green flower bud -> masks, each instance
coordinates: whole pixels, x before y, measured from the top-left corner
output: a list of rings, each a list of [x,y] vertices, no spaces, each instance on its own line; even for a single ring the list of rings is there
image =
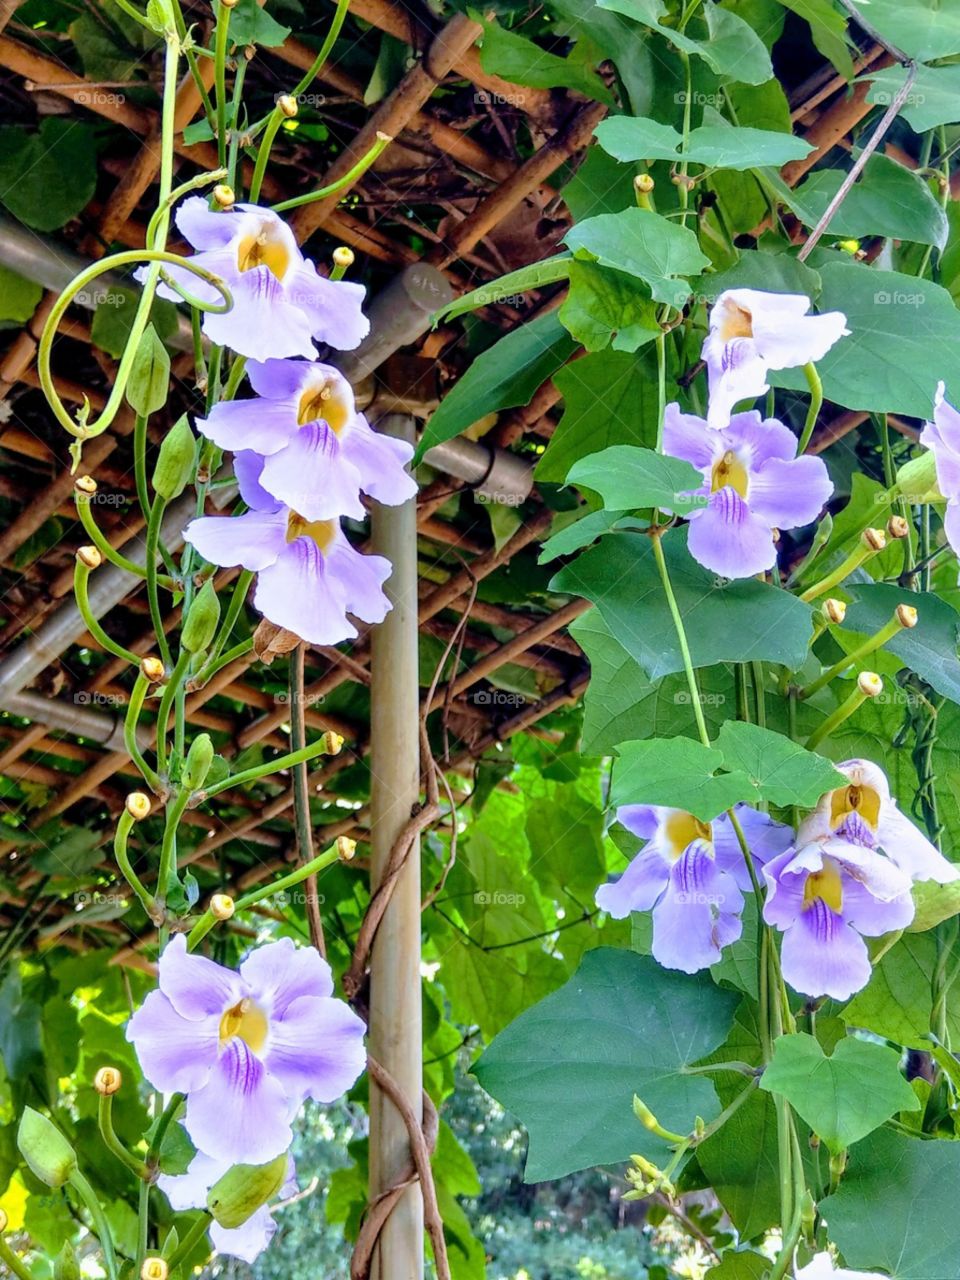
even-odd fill
[[[191,604],[181,636],[181,644],[190,654],[195,654],[207,648],[214,638],[219,623],[221,610],[219,600],[211,580],[207,579]]]
[[[209,734],[201,733],[193,741],[188,752],[181,776],[183,785],[187,789],[195,791],[202,787],[211,766],[214,755],[213,744]]]
[[[80,1280],[81,1276],[80,1267],[75,1253],[69,1241],[64,1243],[54,1262],[53,1273],[54,1280]]]
[[[22,1114],[17,1137],[17,1145],[28,1166],[37,1178],[51,1188],[60,1189],[78,1169],[76,1153],[70,1144],[48,1118],[28,1106]]]
[[[180,495],[192,477],[197,463],[197,440],[192,431],[185,414],[176,423],[166,435],[161,445],[152,478],[153,488],[158,495],[168,501]]]
[[[269,1164],[261,1166],[235,1165],[208,1192],[207,1207],[217,1222],[226,1229],[234,1229],[246,1222],[251,1215],[275,1196],[285,1181],[288,1162],[288,1157],[285,1152]]]
[[[898,470],[895,491],[904,497],[908,502],[921,504],[942,501],[943,497],[938,486],[934,452],[927,450],[918,457],[912,459]]]

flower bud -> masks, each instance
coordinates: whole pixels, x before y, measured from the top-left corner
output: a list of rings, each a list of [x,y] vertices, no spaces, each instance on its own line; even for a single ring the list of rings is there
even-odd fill
[[[191,744],[183,768],[181,776],[182,784],[187,790],[196,791],[202,787],[213,761],[214,749],[210,735],[206,732],[198,734]]]
[[[276,100],[276,104],[281,113],[289,119],[295,118],[298,113],[298,104],[296,99],[292,96],[288,94],[280,94]]]
[[[219,921],[225,921],[231,918],[235,911],[235,903],[233,898],[229,895],[225,893],[217,893],[212,896],[210,902],[210,910],[212,915]]]
[[[913,606],[902,603],[896,607],[895,614],[896,619],[900,626],[906,629],[912,629],[917,625],[918,619],[918,610]]]
[[[78,1260],[71,1244],[66,1240],[54,1261],[53,1272],[53,1280],[81,1280],[81,1272]]]
[[[846,603],[836,598],[829,598],[823,602],[822,611],[824,617],[827,622],[836,625],[842,624],[845,618],[847,607]]]
[[[219,1225],[227,1229],[233,1229],[242,1225],[253,1213],[277,1194],[285,1181],[288,1167],[288,1154],[283,1153],[270,1163],[262,1166],[238,1165],[233,1167],[211,1187],[207,1199],[207,1208]]]
[[[102,556],[99,550],[95,546],[89,545],[79,547],[76,554],[77,561],[89,570],[96,570],[102,563]]]
[[[341,751],[345,740],[341,735],[333,731],[327,731],[324,735],[324,752],[330,755],[338,755]]]
[[[857,255],[860,251],[860,242],[855,239],[847,239],[838,242],[837,247],[842,251],[852,255]]]
[[[875,528],[868,528],[861,534],[861,540],[864,546],[874,551],[878,552],[882,550],[886,547],[886,536],[883,530]]]
[[[880,695],[883,690],[883,682],[880,676],[876,672],[863,671],[858,676],[857,682],[860,692],[869,698],[874,698]]]
[[[164,679],[165,673],[165,669],[161,660],[155,656],[150,655],[143,658],[140,664],[140,671],[144,678],[151,683],[158,683]]]
[[[59,1189],[71,1178],[78,1168],[77,1158],[73,1147],[48,1118],[28,1106],[22,1114],[17,1135],[17,1145],[29,1168],[38,1179],[52,1189]]]
[[[888,535],[894,539],[900,540],[908,537],[910,530],[909,522],[902,516],[898,515],[892,515],[887,522],[886,531]]]
[[[151,802],[149,797],[143,792],[136,791],[128,794],[125,800],[126,811],[137,821],[141,821],[147,817],[151,811]]]
[[[222,209],[230,209],[234,205],[236,197],[232,187],[224,183],[220,183],[215,186],[212,193],[215,204]]]
[[[343,836],[338,836],[336,843],[337,851],[339,859],[344,862],[351,861],[354,857],[356,852],[357,842],[349,837]]]
[[[155,1256],[144,1259],[140,1273],[141,1280],[167,1280],[169,1272],[168,1263],[162,1257]]]
[[[220,619],[221,608],[219,599],[210,578],[203,585],[191,604],[181,635],[181,642],[185,650],[193,655],[207,648],[214,638]]]
[[[192,477],[197,461],[197,441],[190,427],[187,417],[183,414],[166,435],[161,445],[152,477],[153,488],[158,495],[169,502],[180,495]]]
[[[235,7],[239,0],[220,0],[220,2],[225,9],[231,9]]]
[[[116,1067],[106,1066],[98,1070],[94,1078],[94,1087],[98,1094],[105,1097],[111,1096],[119,1091],[122,1086],[122,1074]]]
[[[355,258],[353,251],[348,246],[338,246],[333,252],[332,256],[335,266],[345,270],[354,264]]]
[[[643,194],[648,194],[653,191],[655,184],[654,180],[650,174],[646,173],[636,174],[633,180],[634,187],[637,192]]]
[[[74,483],[74,488],[77,494],[81,496],[91,497],[97,493],[97,485],[95,480],[89,475],[84,475],[76,479]]]

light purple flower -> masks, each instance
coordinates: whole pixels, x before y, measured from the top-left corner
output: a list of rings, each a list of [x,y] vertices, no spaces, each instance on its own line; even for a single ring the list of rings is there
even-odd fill
[[[259,455],[245,450],[235,456],[234,463],[242,497],[251,509],[240,516],[199,517],[188,524],[183,535],[208,562],[222,567],[241,566],[258,574],[253,604],[267,619],[316,645],[334,645],[359,634],[347,616],[348,612],[371,624],[381,621],[392,606],[381,588],[393,569],[389,561],[381,556],[361,554],[353,548],[336,520],[312,521],[271,497],[259,483],[263,460]]]
[[[743,400],[758,397],[768,390],[767,371],[798,367],[819,361],[841,336],[848,334],[845,315],[837,311],[809,317],[810,301],[805,295],[784,294],[748,289],[732,289],[720,294],[710,311],[709,330],[701,354],[707,365],[709,390],[708,422],[712,428],[726,427],[735,404]]]
[[[343,350],[354,349],[370,329],[361,309],[366,290],[359,284],[322,278],[311,261],[304,258],[289,227],[270,208],[240,203],[227,211],[213,211],[199,195],[182,202],[174,218],[182,235],[197,252],[189,260],[224,280],[233,295],[233,307],[225,313],[203,312],[202,330],[210,340],[256,360],[301,355],[312,360],[317,354],[313,339]],[[184,289],[204,302],[222,303],[222,293],[196,275],[179,267],[163,268]],[[157,293],[178,302],[180,295],[162,283]],[[146,267],[135,274],[142,280]]]
[[[820,800],[816,808],[799,826],[797,840],[798,846],[826,837],[835,836],[867,849],[879,849],[913,880],[931,880],[944,884],[960,878],[960,868],[949,862],[900,810],[890,791],[886,775],[876,764],[863,759],[851,759],[834,766],[849,779],[849,784],[826,793]]]
[[[765,921],[783,932],[781,963],[784,978],[796,991],[812,997],[829,996],[844,1001],[868,983],[872,968],[864,939],[907,927],[916,911],[910,892],[910,876],[882,854],[832,836],[782,853],[762,869],[769,888],[763,911]]]
[[[220,447],[234,452],[252,450],[266,457],[260,484],[274,497],[312,521],[333,519],[342,515],[362,520],[365,513],[360,498],[361,491],[388,505],[400,504],[416,494],[416,483],[404,470],[414,451],[408,443],[374,431],[357,409],[350,384],[337,370],[326,364],[287,360],[248,363],[246,371],[258,398],[217,403],[206,420],[197,420],[197,428]]]
[[[646,843],[618,881],[599,887],[595,896],[598,907],[620,920],[634,911],[652,910],[654,958],[664,967],[692,973],[718,962],[722,948],[740,937],[743,891],[751,888],[751,879],[737,837],[727,814],[705,824],[684,810],[662,806],[634,805],[618,808],[617,819]],[[793,831],[747,806],[739,804],[734,808],[754,859],[759,865],[787,848],[793,840]]]
[[[796,457],[797,440],[788,427],[774,419],[763,420],[756,410],[735,415],[723,430],[714,430],[700,417],[682,413],[676,402],[666,405],[663,438],[663,453],[688,461],[704,475],[701,488],[689,491],[702,496],[703,505],[689,513],[689,553],[702,565],[724,578],[748,578],[771,568],[777,562],[773,529],[801,527],[815,519],[834,489],[822,459],[811,456]]]
[[[889,1280],[889,1277],[873,1272],[869,1273],[838,1267],[830,1254],[826,1252],[822,1252],[815,1255],[807,1265],[797,1270],[796,1275],[796,1280]]]
[[[184,1125],[198,1151],[225,1163],[265,1164],[287,1150],[292,1140],[291,1120],[307,1097],[330,1103],[351,1087],[365,1067],[364,1024],[345,1003],[332,997],[333,985],[330,967],[313,948],[296,948],[289,938],[254,949],[236,972],[187,951],[184,935],[176,935],[162,953],[158,967],[159,989],[151,992],[127,1025],[126,1038],[133,1043],[145,1078],[160,1093],[183,1092],[187,1097]]]
[[[960,555],[960,414],[945,398],[945,385],[942,380],[937,386],[933,422],[927,422],[919,437],[920,442],[933,452],[938,487],[946,502],[944,521],[944,530],[951,547]]]
[[[206,1208],[209,1189],[232,1168],[231,1163],[198,1152],[183,1175],[159,1175],[157,1185],[167,1197],[172,1209],[179,1211]],[[237,1228],[225,1228],[215,1221],[211,1223],[209,1230],[211,1240],[218,1253],[250,1263],[254,1262],[269,1244],[277,1229],[277,1224],[269,1208],[264,1204]],[[285,1198],[295,1194],[298,1189],[292,1158],[289,1162],[287,1178],[280,1192],[281,1197]]]

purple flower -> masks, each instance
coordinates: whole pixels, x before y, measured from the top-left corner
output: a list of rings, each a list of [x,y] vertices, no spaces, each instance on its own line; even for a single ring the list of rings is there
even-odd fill
[[[775,419],[762,420],[757,410],[736,414],[723,430],[714,430],[700,417],[682,413],[676,403],[666,405],[663,439],[663,453],[688,461],[702,472],[704,484],[692,492],[703,497],[703,505],[689,514],[688,548],[693,558],[713,572],[727,578],[748,578],[771,568],[777,562],[773,529],[799,527],[814,520],[834,489],[822,459],[810,456],[796,457],[797,439],[787,427]]]
[[[287,1150],[293,1137],[289,1123],[306,1098],[329,1103],[349,1089],[365,1068],[364,1025],[347,1004],[332,997],[333,986],[330,967],[313,948],[296,948],[288,938],[254,950],[235,972],[187,951],[184,935],[176,935],[162,953],[158,967],[159,989],[151,992],[127,1025],[127,1039],[133,1043],[146,1080],[158,1091],[187,1094],[184,1126],[198,1150],[229,1166],[236,1163],[265,1164]]]
[[[416,493],[416,483],[403,469],[414,453],[410,444],[375,432],[357,410],[352,390],[345,378],[329,365],[288,360],[272,360],[247,365],[247,373],[258,398],[217,403],[206,420],[197,420],[198,429],[222,448],[236,452],[251,450],[266,456],[260,483],[273,497],[312,521],[333,519],[342,515],[362,519],[365,513],[359,496],[361,491],[390,506],[404,502]]]
[[[763,912],[766,922],[783,931],[781,962],[784,979],[797,991],[811,997],[828,996],[844,1001],[867,984],[872,970],[864,939],[907,927],[915,912],[908,874],[878,852],[833,836],[783,852],[762,869],[769,888]]]
[[[849,784],[826,793],[820,800],[816,808],[801,824],[798,830],[797,843],[803,845],[811,841],[834,836],[864,848],[880,850],[913,880],[932,880],[942,884],[956,880],[960,875],[960,868],[949,862],[900,810],[891,794],[886,776],[878,766],[864,759],[851,759],[834,766],[849,779]]]
[[[176,1211],[206,1208],[209,1189],[232,1167],[230,1162],[216,1159],[198,1151],[184,1175],[159,1175],[156,1185],[165,1193],[172,1208]],[[211,1223],[209,1230],[211,1240],[218,1253],[250,1263],[254,1262],[268,1245],[277,1229],[277,1224],[269,1208],[264,1204],[237,1228],[225,1228],[215,1221]],[[298,1189],[292,1160],[290,1160],[287,1179],[279,1194],[285,1198],[295,1194]]]
[[[241,203],[226,211],[212,211],[202,197],[190,197],[178,208],[175,218],[178,229],[196,251],[190,262],[222,278],[232,292],[233,306],[227,313],[203,312],[203,332],[213,342],[256,360],[299,355],[315,359],[314,339],[342,350],[354,349],[368,332],[369,323],[360,310],[366,293],[362,285],[320,277],[313,263],[302,255],[288,226],[269,208]],[[222,303],[222,293],[196,275],[174,266],[164,269],[184,289],[204,302]],[[163,284],[157,291],[162,296],[178,302],[181,296]],[[142,279],[146,269],[139,270],[136,278]]]
[[[337,520],[311,521],[266,493],[259,481],[264,459],[246,450],[235,456],[234,463],[242,497],[251,509],[240,516],[195,518],[185,529],[184,536],[208,562],[223,567],[239,565],[258,574],[253,604],[267,619],[316,645],[333,645],[358,634],[346,613],[371,623],[380,622],[392,606],[381,588],[391,572],[390,562],[382,556],[360,554],[350,545]]]
[[[941,381],[938,385],[935,398],[934,421],[926,423],[919,437],[921,443],[933,452],[938,486],[946,501],[946,509],[944,519],[944,531],[952,548],[960,554],[960,413],[945,400],[945,384]]]
[[[653,956],[662,966],[692,973],[718,962],[722,948],[740,937],[743,890],[751,890],[751,879],[736,835],[726,813],[710,823],[703,823],[684,810],[662,806],[632,805],[618,808],[617,820],[647,843],[617,882],[600,886],[595,896],[598,907],[620,920],[634,911],[653,910]],[[755,861],[760,864],[789,847],[793,831],[743,804],[734,808]]]
[[[811,302],[805,295],[782,294],[748,289],[732,289],[720,294],[710,312],[709,331],[702,350],[708,371],[709,396],[708,419],[710,427],[721,428],[727,425],[734,406],[741,400],[757,397],[768,390],[767,371],[798,367],[820,360],[841,336],[848,334],[845,315],[837,311],[808,317]]]

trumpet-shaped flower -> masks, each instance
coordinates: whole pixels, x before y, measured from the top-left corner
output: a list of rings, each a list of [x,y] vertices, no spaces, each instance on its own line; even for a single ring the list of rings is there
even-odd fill
[[[240,203],[225,211],[213,211],[199,195],[182,202],[174,218],[181,233],[196,251],[189,261],[221,278],[230,289],[234,304],[228,312],[204,311],[202,331],[213,342],[256,360],[299,355],[313,360],[317,353],[313,339],[342,350],[354,349],[368,332],[369,323],[361,311],[365,291],[362,285],[322,278],[311,261],[304,258],[289,227],[270,208]],[[183,289],[205,303],[222,303],[222,293],[202,278],[182,268],[165,266],[164,271]],[[180,294],[162,283],[157,293],[179,302]],[[146,267],[136,274],[141,280]]]
[[[889,1277],[873,1272],[869,1273],[838,1267],[830,1254],[826,1252],[822,1252],[815,1255],[807,1265],[797,1270],[796,1275],[796,1280],[889,1280]]]
[[[292,1139],[290,1121],[306,1098],[329,1103],[349,1089],[365,1068],[364,1024],[344,1002],[334,998],[330,967],[313,948],[296,948],[288,938],[253,950],[236,972],[187,951],[184,935],[176,935],[162,952],[158,967],[159,988],[148,995],[127,1026],[127,1039],[133,1043],[146,1079],[158,1092],[183,1092],[187,1097],[184,1126],[198,1150],[225,1163],[265,1164],[287,1150]]]
[[[595,894],[598,907],[620,920],[634,911],[652,910],[654,958],[665,967],[693,973],[719,961],[722,948],[740,937],[743,890],[751,887],[750,875],[736,834],[726,813],[706,824],[684,810],[659,806],[635,805],[618,808],[617,820],[646,843],[618,881],[601,886]],[[793,831],[743,804],[735,809],[753,858],[760,864],[789,847]]]
[[[943,885],[960,877],[960,868],[949,862],[900,810],[890,791],[886,775],[878,766],[864,759],[852,759],[834,766],[850,780],[847,785],[831,791],[822,796],[816,808],[799,826],[797,841],[799,846],[828,836],[835,836],[864,848],[880,850],[913,880],[933,880]]]
[[[707,365],[709,390],[708,422],[711,427],[722,428],[729,422],[733,408],[740,401],[760,396],[768,390],[767,371],[798,367],[820,360],[841,336],[848,334],[845,315],[837,311],[810,317],[810,300],[804,295],[784,294],[748,289],[732,289],[720,294],[710,312],[709,331],[701,353]]]
[[[198,1152],[183,1175],[159,1175],[157,1185],[164,1193],[175,1212],[206,1208],[209,1190],[232,1168],[231,1163]],[[250,1263],[254,1262],[269,1244],[277,1229],[277,1224],[268,1207],[264,1205],[257,1209],[237,1228],[225,1228],[213,1220],[209,1229],[211,1241],[218,1253]],[[279,1192],[282,1197],[294,1195],[298,1189],[292,1160],[290,1159],[286,1181]]]
[[[935,398],[934,418],[932,422],[927,422],[920,435],[920,442],[933,452],[938,486],[946,501],[946,509],[944,519],[944,531],[952,548],[960,554],[960,414],[945,398],[945,384],[941,381],[938,385]]]
[[[810,456],[797,457],[797,439],[787,427],[775,419],[762,420],[757,410],[735,415],[723,430],[714,430],[700,417],[682,413],[676,403],[666,405],[663,439],[664,453],[691,463],[704,476],[701,488],[690,491],[702,497],[703,505],[690,513],[688,543],[689,554],[711,571],[727,578],[750,577],[771,568],[777,562],[773,529],[799,527],[814,520],[834,489],[822,459]]]
[[[250,510],[239,516],[199,517],[188,524],[183,535],[209,563],[225,567],[238,565],[258,574],[253,604],[271,622],[314,644],[333,645],[358,635],[347,613],[371,623],[380,622],[392,606],[381,588],[391,572],[390,562],[382,556],[359,554],[345,537],[338,520],[312,521],[272,497],[259,482],[264,459],[246,450],[234,458],[241,494]]]
[[[908,926],[915,913],[908,874],[878,852],[833,836],[786,850],[762,868],[768,887],[763,919],[783,932],[781,962],[784,979],[797,991],[812,997],[829,996],[843,1001],[864,986],[870,978],[871,966],[865,939]]]
[[[299,512],[306,520],[329,520],[342,515],[362,519],[361,491],[388,505],[401,503],[416,494],[416,483],[403,469],[414,453],[411,445],[373,430],[356,408],[353,392],[345,377],[329,365],[290,360],[272,360],[247,365],[247,374],[258,398],[217,403],[206,420],[197,420],[198,429],[222,448],[234,451],[253,451],[265,457],[260,483],[274,498]]]

